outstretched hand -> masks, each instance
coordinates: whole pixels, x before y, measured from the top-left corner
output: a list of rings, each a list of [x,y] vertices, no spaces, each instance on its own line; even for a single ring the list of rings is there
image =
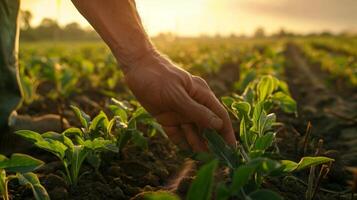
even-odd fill
[[[192,75],[186,71],[176,66],[166,58],[155,52],[144,56],[132,63],[130,70],[126,73],[125,78],[128,85],[131,90],[145,109],[153,115],[163,127],[166,133],[173,143],[177,144],[182,148],[190,148],[194,151],[198,152],[207,150],[207,146],[201,134],[203,128],[209,128],[217,130],[229,145],[235,146],[236,141],[233,129],[227,112],[203,79],[197,76]]]
[[[135,1],[131,0],[125,0],[121,1],[113,0],[107,0],[104,5],[101,0],[94,0],[90,1],[82,0],[71,0],[82,14],[91,24],[108,45],[117,59],[122,65],[128,85],[141,104],[154,116],[163,127],[169,138],[176,144],[184,148],[190,147],[195,151],[203,151],[207,149],[205,142],[200,134],[204,128],[211,128],[217,130],[230,145],[234,146],[236,142],[235,137],[229,117],[227,112],[202,78],[195,76],[176,66],[167,59],[155,51],[154,47],[144,29],[136,9]]]

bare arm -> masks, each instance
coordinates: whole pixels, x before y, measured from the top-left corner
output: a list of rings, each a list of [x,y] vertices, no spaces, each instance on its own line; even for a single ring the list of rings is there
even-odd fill
[[[128,71],[130,67],[138,60],[142,58],[147,54],[151,54],[154,48],[142,25],[141,21],[136,9],[135,2],[131,0],[72,0],[72,1],[79,11],[89,22],[95,29],[110,48],[119,62],[124,65],[124,71]]]

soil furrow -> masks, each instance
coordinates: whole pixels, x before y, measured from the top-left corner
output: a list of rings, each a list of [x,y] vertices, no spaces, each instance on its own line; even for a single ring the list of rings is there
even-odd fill
[[[334,170],[331,176],[347,177],[344,167],[357,165],[357,125],[356,121],[357,117],[357,105],[355,101],[343,98],[330,89],[325,86],[322,78],[312,67],[304,57],[297,46],[293,44],[288,44],[286,52],[287,61],[286,78],[293,96],[298,102],[299,117],[293,122],[293,126],[303,134],[309,120],[312,124],[313,128],[312,136],[316,139],[324,139],[324,148],[327,150],[333,150],[331,156],[336,159]],[[346,180],[340,179],[339,184],[344,185]]]

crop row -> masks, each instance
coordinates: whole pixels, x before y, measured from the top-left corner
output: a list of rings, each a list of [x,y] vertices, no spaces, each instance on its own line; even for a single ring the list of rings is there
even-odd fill
[[[318,64],[322,70],[328,73],[331,81],[341,80],[346,83],[353,87],[357,85],[357,58],[356,56],[340,54],[335,53],[321,49],[317,48],[311,43],[307,41],[300,41],[298,43],[302,50],[304,54],[309,60],[312,64]]]

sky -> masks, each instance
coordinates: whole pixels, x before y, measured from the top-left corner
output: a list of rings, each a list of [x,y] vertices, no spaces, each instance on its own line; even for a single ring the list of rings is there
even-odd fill
[[[137,6],[144,25],[148,33],[153,36],[161,32],[171,32],[176,34],[185,36],[212,35],[219,34],[223,35],[238,34],[253,34],[257,27],[263,27],[267,33],[273,33],[283,28],[286,30],[300,33],[317,32],[328,30],[334,32],[340,32],[346,30],[357,31],[357,0],[136,0]],[[62,25],[72,22],[77,22],[84,27],[91,27],[82,16],[81,16],[73,5],[70,0],[63,0],[59,1],[51,0],[22,0],[21,8],[24,10],[30,10],[33,15],[33,25],[39,24],[43,18],[55,18]]]

